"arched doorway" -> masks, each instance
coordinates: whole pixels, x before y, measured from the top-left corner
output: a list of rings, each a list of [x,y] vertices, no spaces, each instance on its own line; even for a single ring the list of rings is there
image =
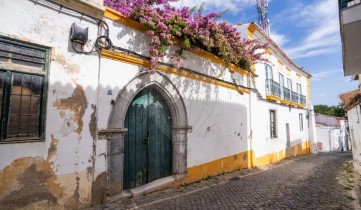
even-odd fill
[[[170,80],[168,77],[161,73],[150,74],[145,72],[139,74],[134,78],[120,91],[110,114],[108,128],[104,132],[108,141],[107,145],[108,149],[107,156],[108,163],[107,192],[110,197],[122,192],[126,188],[123,186],[125,182],[124,179],[125,136],[129,132],[125,125],[126,117],[131,104],[138,94],[144,90],[151,88],[157,91],[162,97],[163,101],[165,100],[171,114],[171,121],[172,143],[171,166],[172,170],[171,175],[176,180],[184,177],[187,169],[187,134],[191,129],[188,123],[186,108],[181,95],[174,84]]]
[[[125,119],[125,126],[128,130],[124,137],[124,175],[123,183],[124,189],[129,189],[137,187],[158,179],[172,175],[172,119],[170,110],[165,100],[156,89],[151,86],[140,91],[134,98],[130,104]]]

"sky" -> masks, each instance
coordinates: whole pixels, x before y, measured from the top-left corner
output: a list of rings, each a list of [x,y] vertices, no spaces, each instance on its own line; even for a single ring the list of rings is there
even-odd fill
[[[357,88],[358,81],[351,81],[351,77],[344,77],[343,73],[342,56],[342,47],[340,38],[339,17],[337,0],[269,0],[268,15],[268,19],[270,20],[271,36],[276,43],[286,52],[293,61],[313,75],[311,82],[311,98],[313,105],[323,104],[330,105],[338,105],[340,101],[339,96],[340,94]],[[201,1],[187,0],[180,0],[174,4],[177,6],[186,6],[193,7],[197,4],[205,3],[205,13],[212,11],[221,12],[227,10],[227,12],[221,19],[233,24],[240,23],[257,22],[258,13],[255,5],[257,0],[205,0]]]

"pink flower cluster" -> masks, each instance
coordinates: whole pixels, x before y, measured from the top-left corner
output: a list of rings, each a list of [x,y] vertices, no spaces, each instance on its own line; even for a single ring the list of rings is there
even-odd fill
[[[151,71],[152,73],[159,62],[159,59],[163,57],[170,46],[174,45],[176,39],[180,44],[181,49],[171,56],[175,66],[179,68],[183,62],[182,50],[190,50],[196,47],[206,50],[220,57],[225,61],[227,65],[232,64],[248,70],[250,69],[251,65],[257,61],[262,61],[262,54],[256,51],[267,46],[256,40],[242,40],[239,33],[229,24],[225,22],[216,22],[223,14],[211,13],[207,15],[202,15],[202,9],[196,11],[187,7],[178,9],[169,5],[169,2],[175,2],[179,0],[104,0],[105,4],[112,8],[150,28],[147,34],[152,37],[150,53],[151,59]]]

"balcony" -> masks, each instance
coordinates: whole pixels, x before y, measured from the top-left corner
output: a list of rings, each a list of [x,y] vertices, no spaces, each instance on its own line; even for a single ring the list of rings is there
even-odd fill
[[[268,100],[275,101],[279,101],[284,104],[289,105],[300,107],[305,107],[306,103],[306,96],[299,94],[296,92],[294,92],[289,89],[285,87],[281,87],[280,84],[272,80],[267,80],[266,83],[266,97]]]
[[[340,18],[341,35],[343,55],[343,59],[344,75],[347,76],[361,74],[360,59],[361,61],[361,4],[361,0],[339,0]]]
[[[292,102],[297,103],[299,102],[299,95],[295,92],[291,91],[291,98]]]
[[[304,104],[305,106],[306,102],[306,96],[302,95],[300,95],[300,99],[299,104]]]
[[[280,97],[280,87],[279,83],[278,83],[273,80],[267,80],[266,83],[266,89],[268,96],[269,94],[277,97]]]
[[[287,87],[283,87],[284,99],[288,101],[291,101],[291,93],[290,89],[286,88]]]

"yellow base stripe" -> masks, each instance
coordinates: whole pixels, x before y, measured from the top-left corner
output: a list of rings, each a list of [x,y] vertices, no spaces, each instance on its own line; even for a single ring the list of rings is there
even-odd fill
[[[254,164],[257,167],[267,165],[272,163],[277,162],[286,158],[287,156],[287,150],[285,149],[277,152],[273,153],[272,153],[259,157],[255,159]],[[291,156],[292,157],[297,155],[301,155],[310,154],[310,145],[309,141],[307,141],[302,143],[301,143],[291,147],[290,157]]]
[[[239,169],[246,168],[250,167],[248,165],[249,154],[248,152],[244,152],[239,154],[223,158],[203,164],[190,168],[187,169],[187,177],[181,181],[185,183],[189,182],[193,182],[199,180],[208,176],[213,176],[221,174],[221,173],[230,172]]]
[[[232,171],[240,169],[257,167],[264,166],[269,164],[274,163],[287,158],[287,150],[285,149],[277,152],[272,153],[256,158],[253,150],[248,151],[216,160],[207,163],[192,167],[187,169],[187,177],[179,182],[183,183],[187,183],[196,181],[207,177],[208,176],[213,176]],[[306,141],[291,147],[291,152],[290,157],[301,155],[310,154],[310,142]]]
[[[163,65],[158,65],[156,68],[160,71],[167,73],[170,73],[185,77],[192,79],[219,86],[249,94],[251,91],[248,89],[241,87],[236,86],[232,84],[222,81],[214,79],[195,73],[188,71],[178,69]],[[146,68],[150,68],[150,63],[148,60],[134,57],[123,53],[107,50],[103,50],[102,49],[101,54],[102,57],[131,64],[133,65],[142,66]]]

